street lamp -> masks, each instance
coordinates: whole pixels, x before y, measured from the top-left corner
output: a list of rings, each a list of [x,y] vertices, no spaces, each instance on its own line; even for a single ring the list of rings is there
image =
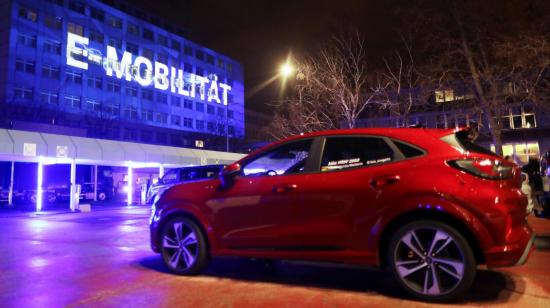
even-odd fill
[[[291,76],[295,70],[295,69],[291,63],[288,61],[281,65],[279,72],[280,74],[283,78],[287,78]]]

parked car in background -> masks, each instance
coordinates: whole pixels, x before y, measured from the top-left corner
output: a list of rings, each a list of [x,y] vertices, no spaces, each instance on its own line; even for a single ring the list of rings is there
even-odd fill
[[[473,143],[467,130],[448,130],[403,128],[399,129],[355,129],[318,132],[290,138],[270,145],[226,167],[219,177],[177,185],[165,191],[154,203],[150,220],[151,248],[160,254],[167,268],[174,273],[185,275],[197,274],[206,266],[210,257],[224,256],[342,262],[378,266],[389,269],[400,286],[409,293],[424,300],[439,301],[460,298],[473,282],[478,263],[491,267],[518,265],[525,263],[534,242],[534,235],[526,220],[527,197],[520,192],[521,174],[518,166]]]
[[[174,185],[188,181],[217,177],[225,165],[206,165],[204,166],[197,166],[177,168],[168,170],[163,177],[159,179],[157,183],[152,184],[147,191],[147,199],[146,197],[147,204],[151,204],[157,195],[162,194],[166,190]]]

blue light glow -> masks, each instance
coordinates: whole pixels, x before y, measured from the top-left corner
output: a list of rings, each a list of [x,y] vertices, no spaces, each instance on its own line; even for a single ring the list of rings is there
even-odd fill
[[[39,212],[42,210],[42,204],[43,200],[42,195],[43,172],[43,164],[42,159],[40,156],[38,164],[37,179],[37,183],[36,204],[36,211]]]

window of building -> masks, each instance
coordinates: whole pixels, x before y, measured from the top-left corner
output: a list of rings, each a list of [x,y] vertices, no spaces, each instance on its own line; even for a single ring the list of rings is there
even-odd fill
[[[198,102],[196,102],[195,105],[195,110],[199,111],[200,112],[204,112],[204,103]]]
[[[56,105],[58,104],[58,92],[55,91],[42,89],[40,93],[40,99],[42,103]]]
[[[201,67],[196,67],[196,74],[200,76],[205,76],[204,69]]]
[[[393,160],[394,154],[391,148],[382,138],[370,137],[329,137],[325,143],[325,148],[321,163],[321,172],[369,166],[389,162]]]
[[[90,36],[89,37],[90,41],[95,42],[102,44],[104,44],[104,35],[103,33],[91,30],[90,32]]]
[[[184,53],[185,55],[192,56],[193,54],[193,47],[189,45],[185,45],[184,48]]]
[[[59,67],[54,66],[50,65],[43,65],[42,68],[42,76],[48,78],[55,79],[59,79],[60,77],[60,71]]]
[[[450,89],[452,90],[439,90],[435,91],[435,99],[436,103],[449,102],[454,101],[455,99],[454,90]]]
[[[202,61],[204,61],[204,52],[200,50],[196,50],[195,55],[196,58]]]
[[[166,36],[162,35],[158,34],[160,35],[157,35],[157,43],[158,43],[163,46],[168,47],[168,38]]]
[[[171,99],[171,105],[173,106],[180,107],[181,105],[181,99],[178,97],[172,96]]]
[[[62,46],[61,42],[55,40],[47,39],[44,41],[43,50],[46,52],[56,54],[61,54],[61,50]]]
[[[214,57],[212,55],[208,54],[206,56],[206,62],[209,64],[213,65],[214,63]]]
[[[156,102],[160,103],[167,104],[167,94],[163,93],[156,93]]]
[[[98,20],[102,22],[104,21],[105,13],[103,10],[93,7],[90,7],[90,17],[94,19]]]
[[[217,61],[217,67],[221,68],[223,69],[225,65],[224,61],[222,60],[224,59],[218,58]]]
[[[28,20],[32,22],[36,22],[37,20],[37,14],[36,10],[30,8],[20,7],[18,13],[19,17]]]
[[[69,9],[70,9],[76,12],[83,14],[85,14],[85,7],[84,3],[83,3],[79,1],[69,1]]]
[[[81,98],[80,96],[72,95],[67,94],[65,97],[65,104],[73,108],[80,108],[81,106]]]
[[[121,50],[122,48],[122,41],[119,39],[111,37],[109,37],[108,41],[108,45],[116,48],[117,49]]]
[[[193,102],[190,100],[185,99],[184,102],[184,108],[187,109],[193,109]]]
[[[36,35],[32,35],[24,33],[18,33],[17,36],[17,43],[24,46],[34,48],[36,48],[36,41],[37,43]]]
[[[22,72],[30,73],[34,74],[35,72],[35,62],[33,61],[17,58],[16,61],[16,70]]]
[[[129,22],[127,24],[127,33],[134,35],[139,35],[139,26],[133,23]]]
[[[49,28],[51,29],[58,30],[62,28],[62,18],[57,16],[46,14],[45,13],[43,20],[44,25]]]
[[[227,71],[230,73],[233,71],[233,67],[232,63],[227,63],[226,66]]]
[[[210,114],[215,114],[215,110],[214,106],[208,105],[207,106],[207,113]]]
[[[84,36],[84,30],[83,26],[80,25],[72,22],[68,22],[67,27],[68,32],[76,34],[80,36]]]
[[[215,123],[213,122],[208,122],[207,125],[207,129],[208,131],[213,133],[215,129]]]
[[[218,106],[217,111],[218,116],[223,117],[225,116],[225,108],[221,107],[219,107]]]
[[[128,84],[126,84],[125,87],[125,95],[133,97],[137,97],[137,93],[138,91],[137,86]]]
[[[167,137],[166,133],[161,132],[157,132],[156,135],[156,139],[157,143],[164,144],[168,143],[167,142]]]
[[[107,115],[117,117],[120,115],[120,105],[111,103],[105,106],[104,107],[104,111]]]
[[[119,93],[121,88],[121,83],[117,81],[113,80],[108,80],[107,83],[107,90],[110,92],[114,92]]]
[[[188,63],[184,63],[184,71],[188,73],[192,73],[193,72],[193,68],[192,64]]]
[[[235,134],[235,127],[233,126],[228,126],[228,134],[232,136],[236,135]]]
[[[153,100],[153,90],[149,89],[142,89],[141,94],[142,92],[142,99],[148,100],[151,101]]]
[[[126,50],[134,55],[138,55],[139,53],[139,49],[138,45],[131,43],[127,42],[126,45]]]
[[[247,163],[242,168],[244,176],[274,176],[286,174],[293,174],[303,172],[307,160],[309,156],[312,140],[302,140],[280,146],[258,157]]]
[[[67,69],[66,72],[66,81],[72,83],[78,84],[82,84],[82,73],[69,69]]]
[[[154,54],[153,50],[147,48],[143,48],[142,51],[142,56],[149,59],[150,60],[152,60],[154,58]]]
[[[156,122],[159,123],[163,124],[167,124],[167,120],[168,116],[166,113],[161,112],[157,112],[156,115]]]
[[[118,29],[122,29],[122,20],[119,18],[114,16],[110,16],[109,19],[108,24],[113,28]]]
[[[102,78],[97,76],[88,76],[87,78],[88,86],[92,88],[101,89],[102,87]]]
[[[166,61],[168,61],[168,57],[167,55],[163,53],[159,53],[157,56],[157,61],[165,64],[169,62]]]
[[[141,112],[142,114],[142,120],[149,121],[153,121],[153,112],[150,110],[143,110],[143,108]]]
[[[217,131],[219,135],[225,135],[225,125],[220,123],[218,123],[217,126]]]
[[[138,115],[137,108],[133,106],[127,106],[124,110],[124,114],[125,118],[134,120],[138,119]]]
[[[14,90],[14,97],[15,99],[32,100],[33,98],[33,88],[21,87],[15,87]]]
[[[521,165],[527,164],[530,158],[538,159],[540,156],[540,150],[538,142],[529,142],[525,143],[512,143],[504,144],[502,147],[503,156],[509,156],[517,158],[517,162]],[[491,151],[495,153],[495,146],[491,144]]]
[[[205,122],[202,120],[196,120],[196,129],[199,130],[204,130],[205,126]]]
[[[86,109],[96,112],[100,112],[101,110],[101,103],[99,100],[87,98],[86,101]]]
[[[173,39],[171,43],[171,47],[174,51],[175,50],[179,52],[181,49],[181,43],[178,41],[174,40]]]
[[[230,118],[234,118],[234,111],[232,110],[228,110],[227,113],[227,117]]]
[[[123,138],[126,140],[136,140],[137,138],[137,131],[136,129],[128,128],[124,128],[124,134]]]
[[[184,122],[183,120],[184,127],[189,128],[193,128],[193,119],[185,117],[184,118]]]
[[[154,35],[153,31],[144,28],[143,30],[142,28],[142,37],[145,39],[152,41],[154,41]]]
[[[141,130],[141,141],[144,142],[148,142],[148,143],[152,142],[153,137],[153,133],[150,131],[143,130],[142,132]]]
[[[171,115],[171,125],[181,126],[179,125],[181,125],[181,117],[177,115]]]

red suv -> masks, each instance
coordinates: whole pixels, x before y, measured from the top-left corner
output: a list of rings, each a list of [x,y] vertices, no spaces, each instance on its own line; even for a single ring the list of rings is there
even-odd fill
[[[150,225],[152,250],[161,253],[167,267],[174,273],[188,275],[195,274],[205,267],[210,257],[225,256],[343,262],[390,268],[398,283],[410,294],[426,300],[449,300],[460,296],[473,282],[478,263],[493,267],[524,264],[531,250],[534,236],[526,221],[527,198],[520,192],[521,176],[519,168],[470,141],[468,130],[409,129],[361,129],[326,131],[294,137],[270,145],[225,168],[218,178],[185,183],[173,187],[160,196],[153,205]]]

